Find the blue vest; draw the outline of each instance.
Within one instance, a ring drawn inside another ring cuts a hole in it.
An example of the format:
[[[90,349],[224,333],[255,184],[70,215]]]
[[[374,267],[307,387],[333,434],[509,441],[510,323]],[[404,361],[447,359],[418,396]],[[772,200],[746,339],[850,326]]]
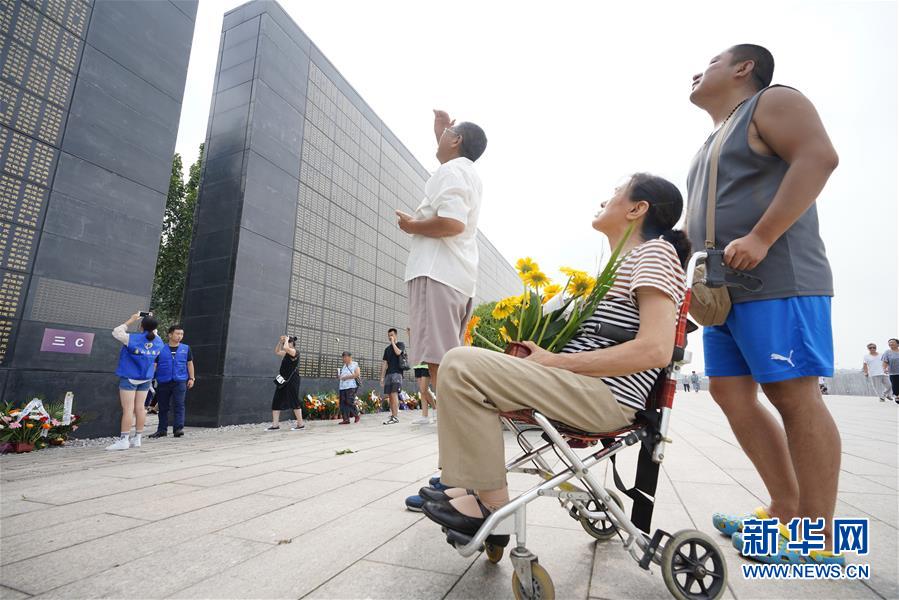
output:
[[[129,343],[121,349],[118,367],[116,371],[117,376],[141,381],[153,379],[154,375],[154,365],[157,358],[161,353],[165,345],[158,335],[152,341],[148,341],[145,332],[129,333]]]
[[[159,356],[158,365],[156,371],[156,378],[159,383],[174,381],[180,382],[187,381],[189,377],[187,366],[189,350],[189,345],[181,343],[176,350],[174,360],[172,356],[171,347],[167,345]]]

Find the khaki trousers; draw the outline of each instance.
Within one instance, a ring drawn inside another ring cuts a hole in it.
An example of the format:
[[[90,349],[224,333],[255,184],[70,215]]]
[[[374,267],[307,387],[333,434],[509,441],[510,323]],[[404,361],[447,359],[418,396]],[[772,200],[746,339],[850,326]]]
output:
[[[497,413],[532,408],[550,418],[590,432],[614,431],[633,423],[635,411],[618,403],[607,386],[599,378],[580,375],[561,369],[542,366],[530,361],[479,348],[461,347],[449,351],[441,362],[439,383],[440,413],[438,421],[439,460],[442,469],[441,480],[445,485],[482,490],[496,490],[506,486],[506,478],[503,433]]]

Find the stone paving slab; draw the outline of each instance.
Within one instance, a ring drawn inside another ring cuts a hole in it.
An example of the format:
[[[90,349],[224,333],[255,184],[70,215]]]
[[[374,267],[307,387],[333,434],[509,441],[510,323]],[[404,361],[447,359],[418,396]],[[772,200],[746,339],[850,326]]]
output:
[[[436,426],[411,426],[415,414],[401,413],[402,424],[382,427],[380,415],[366,416],[359,425],[339,426],[334,422],[311,422],[305,431],[265,433],[260,426],[213,431],[188,429],[186,437],[145,441],[143,448],[114,454],[99,448],[64,448],[0,458],[0,598],[429,598],[476,599],[510,598],[512,567],[507,558],[494,566],[479,555],[463,558],[446,544],[440,530],[420,514],[402,510],[403,498],[416,492],[437,467]],[[809,582],[743,580],[740,559],[728,540],[710,526],[712,511],[746,511],[767,501],[765,488],[736,442],[723,415],[706,393],[678,393],[669,445],[660,475],[654,526],[670,532],[696,528],[711,535],[726,555],[730,580],[725,598],[899,598],[899,507],[897,503],[897,406],[868,398],[830,396],[826,400],[844,436],[837,516],[871,518],[871,555],[850,560],[872,565],[869,581]],[[615,539],[597,544],[550,498],[540,498],[528,507],[528,545],[553,578],[558,598],[599,599],[669,598],[658,567],[643,572]],[[619,469],[625,481],[632,481],[636,452],[620,453]],[[530,476],[512,475],[509,488],[520,493],[535,484]],[[608,487],[613,487],[609,465],[598,466]],[[515,439],[507,435],[507,454],[516,450]],[[339,456],[334,453],[347,447],[356,452]]]

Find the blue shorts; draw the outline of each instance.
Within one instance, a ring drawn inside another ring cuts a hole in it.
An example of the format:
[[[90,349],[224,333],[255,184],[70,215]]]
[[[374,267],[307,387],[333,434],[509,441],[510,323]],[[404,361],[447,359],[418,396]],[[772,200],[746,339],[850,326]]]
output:
[[[127,391],[148,391],[150,387],[151,381],[147,381],[142,383],[136,384],[130,383],[129,378],[123,377],[119,377],[119,389]]]
[[[705,327],[703,334],[705,373],[709,377],[750,376],[759,383],[770,383],[809,376],[833,377],[834,357],[831,321],[831,298],[826,296],[803,296],[734,304],[726,322],[720,326]]]

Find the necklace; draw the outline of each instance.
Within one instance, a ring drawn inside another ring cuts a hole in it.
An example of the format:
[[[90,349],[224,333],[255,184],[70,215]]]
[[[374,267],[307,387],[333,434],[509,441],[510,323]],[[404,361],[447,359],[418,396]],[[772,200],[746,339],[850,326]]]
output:
[[[719,126],[713,133],[717,133],[729,120],[733,115],[746,101],[746,98],[737,104]]]

